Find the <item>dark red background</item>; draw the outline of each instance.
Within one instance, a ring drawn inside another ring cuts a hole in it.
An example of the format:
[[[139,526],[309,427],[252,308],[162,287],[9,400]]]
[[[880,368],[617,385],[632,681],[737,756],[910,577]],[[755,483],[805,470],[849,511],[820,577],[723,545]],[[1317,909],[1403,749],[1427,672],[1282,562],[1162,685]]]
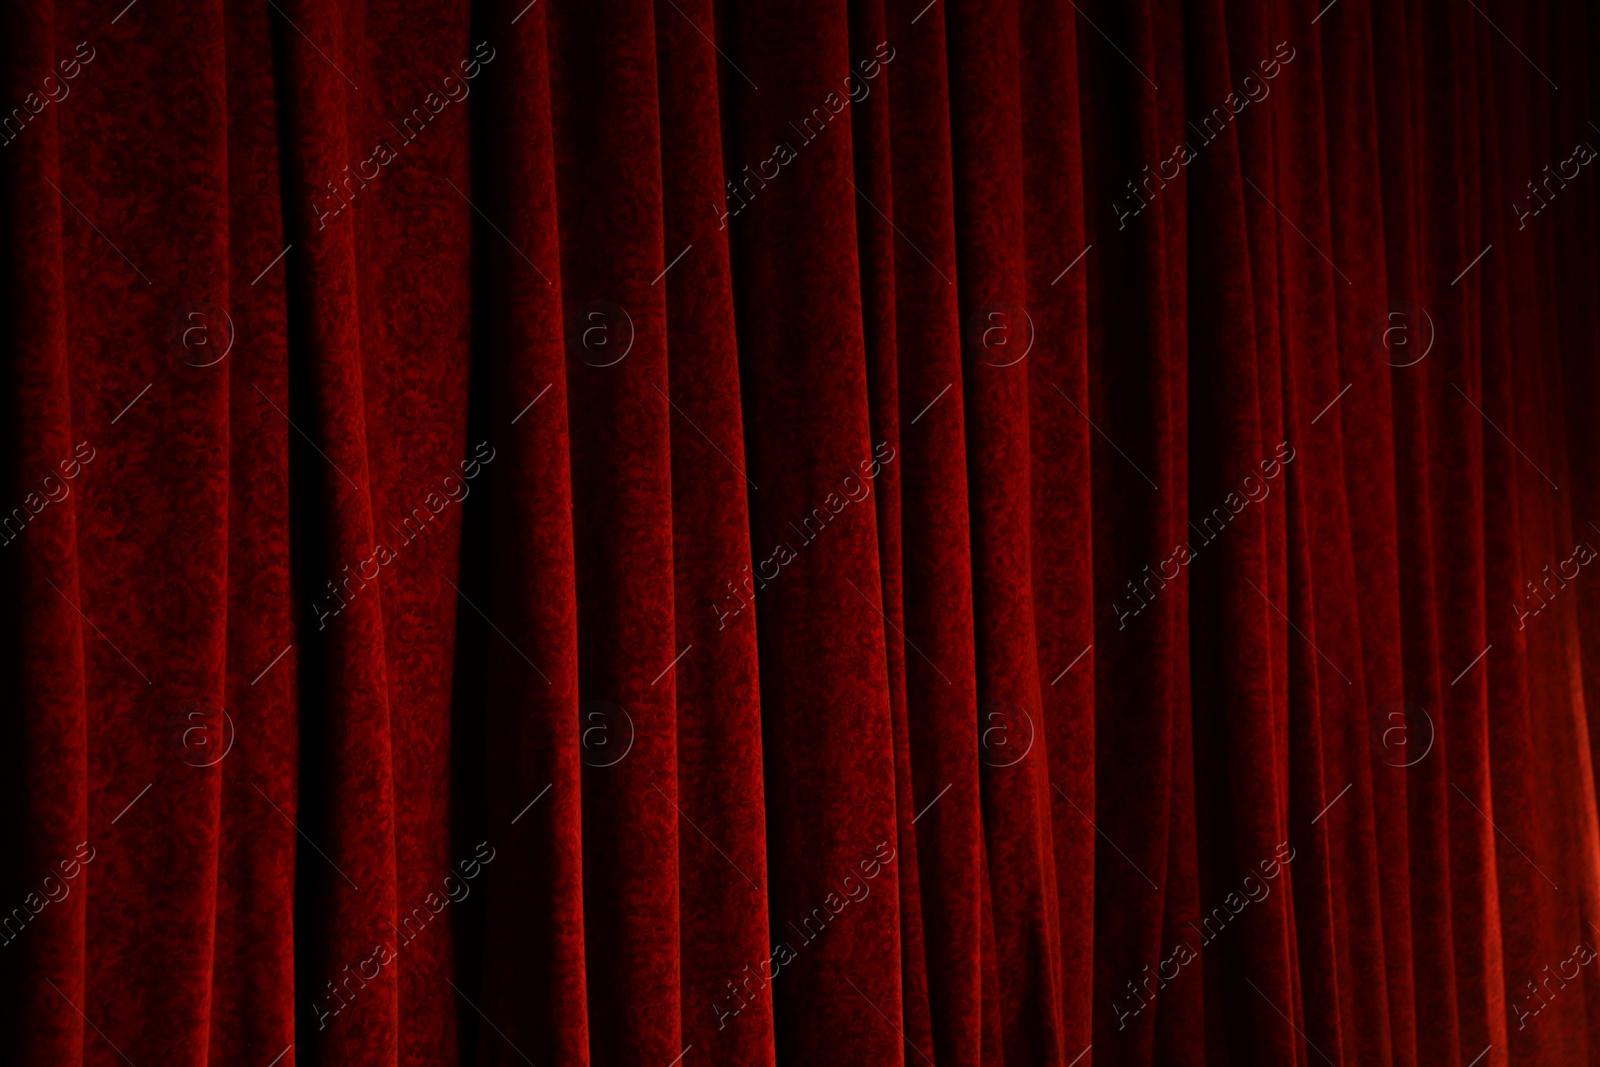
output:
[[[788,2],[509,0],[15,0],[2,12],[5,354],[0,400],[0,659],[9,742],[0,749],[0,1061],[27,1065],[501,1064],[1472,1065],[1600,1063],[1600,970],[1573,957],[1600,942],[1600,865],[1587,687],[1600,670],[1600,579],[1563,562],[1600,541],[1600,275],[1594,166],[1563,162],[1598,144],[1595,8],[1562,0],[1080,0]],[[1198,151],[1175,177],[1133,189],[1186,141]],[[1196,955],[1157,991],[1145,983],[1183,943]],[[394,558],[329,598],[384,543]],[[748,567],[769,577],[736,616]]]

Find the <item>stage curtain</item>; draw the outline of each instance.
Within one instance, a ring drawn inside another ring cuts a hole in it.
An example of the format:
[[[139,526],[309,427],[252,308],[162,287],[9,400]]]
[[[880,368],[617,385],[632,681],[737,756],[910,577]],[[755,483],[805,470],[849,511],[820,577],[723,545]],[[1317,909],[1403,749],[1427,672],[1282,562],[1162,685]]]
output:
[[[0,754],[0,1061],[22,1065],[868,1065],[1554,1067],[1600,1062],[1600,846],[1588,688],[1600,684],[1599,15],[1575,0],[251,0],[12,0],[0,14],[0,269],[8,298],[0,395],[0,667],[10,739]]]

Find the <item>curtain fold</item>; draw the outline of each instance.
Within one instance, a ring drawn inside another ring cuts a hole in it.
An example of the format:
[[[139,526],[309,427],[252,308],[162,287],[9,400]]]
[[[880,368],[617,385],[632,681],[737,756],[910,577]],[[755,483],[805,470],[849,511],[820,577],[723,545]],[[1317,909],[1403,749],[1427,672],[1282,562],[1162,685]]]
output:
[[[0,112],[6,331],[0,545],[12,735],[0,776],[0,1050],[15,1064],[543,1064],[1490,1065],[1600,1062],[1600,837],[1587,683],[1600,677],[1600,246],[1595,12],[1578,3],[1332,0],[826,0],[600,0],[211,0],[186,6],[27,0],[0,13],[7,111]]]

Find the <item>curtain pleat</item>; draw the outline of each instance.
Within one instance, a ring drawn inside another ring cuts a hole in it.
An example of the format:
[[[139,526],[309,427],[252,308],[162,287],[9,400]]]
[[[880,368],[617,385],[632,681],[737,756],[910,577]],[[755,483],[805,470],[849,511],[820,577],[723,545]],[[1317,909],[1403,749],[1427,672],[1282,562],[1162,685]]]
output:
[[[1588,681],[1600,678],[1600,253],[1595,12],[1581,4],[1370,0],[826,0],[602,0],[280,0],[172,5],[29,0],[5,8],[0,157],[9,320],[0,403],[0,572],[12,741],[0,765],[0,1059],[13,1064],[596,1064],[1352,1065],[1470,1067],[1600,1063],[1600,839]]]

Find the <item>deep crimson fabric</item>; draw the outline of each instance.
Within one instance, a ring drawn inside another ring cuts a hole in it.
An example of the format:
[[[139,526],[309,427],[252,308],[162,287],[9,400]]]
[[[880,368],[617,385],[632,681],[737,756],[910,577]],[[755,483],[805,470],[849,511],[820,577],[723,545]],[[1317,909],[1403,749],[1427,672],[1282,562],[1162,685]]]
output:
[[[1484,1067],[1600,1064],[1600,837],[1588,687],[1600,683],[1600,79],[1600,14],[1574,0],[996,0],[761,1],[17,0],[0,12],[5,377],[0,386],[0,652],[11,736],[0,765],[0,1062],[33,1065],[875,1064]]]

